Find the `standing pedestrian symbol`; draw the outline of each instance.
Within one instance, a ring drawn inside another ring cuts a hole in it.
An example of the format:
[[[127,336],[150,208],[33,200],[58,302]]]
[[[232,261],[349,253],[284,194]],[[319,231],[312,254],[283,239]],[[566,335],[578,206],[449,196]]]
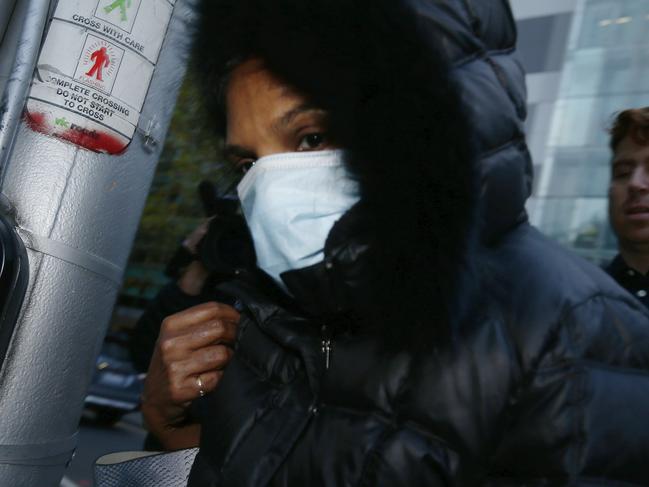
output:
[[[109,14],[113,11],[118,8],[120,9],[120,21],[124,22],[128,21],[127,13],[127,9],[132,7],[132,0],[114,0],[110,5],[104,7],[104,11]]]
[[[106,67],[107,68],[110,64],[110,58],[105,47],[102,46],[101,48],[93,52],[90,59],[95,63],[90,70],[85,75],[91,77],[95,76],[98,81],[103,81],[102,74],[103,68]]]
[[[115,83],[124,55],[124,50],[116,45],[90,34],[88,34],[78,61],[74,76],[74,79],[103,92],[110,94]]]

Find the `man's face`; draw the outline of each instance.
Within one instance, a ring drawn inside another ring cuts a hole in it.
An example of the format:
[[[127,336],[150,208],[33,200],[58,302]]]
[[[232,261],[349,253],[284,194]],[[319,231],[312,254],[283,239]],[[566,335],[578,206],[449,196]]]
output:
[[[283,84],[262,66],[260,61],[253,59],[243,63],[234,69],[229,80],[226,96],[227,125],[225,156],[244,171],[259,158],[278,153],[324,150],[330,148],[326,136],[326,113],[308,104],[305,98]]]
[[[639,246],[649,247],[649,145],[639,145],[632,138],[627,136],[618,146],[614,155],[611,180],[609,190],[609,215],[612,227],[618,238],[621,247],[637,248]]]

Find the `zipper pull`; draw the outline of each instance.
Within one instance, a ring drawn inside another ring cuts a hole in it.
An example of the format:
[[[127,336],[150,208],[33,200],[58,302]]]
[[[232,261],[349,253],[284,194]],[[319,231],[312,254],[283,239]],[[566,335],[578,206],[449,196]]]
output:
[[[330,365],[332,349],[332,341],[327,335],[327,329],[326,325],[322,325],[322,333],[323,337],[321,343],[321,350],[325,357],[325,369],[329,369]]]
[[[331,341],[330,339],[323,339],[322,342],[322,351],[325,356],[325,368],[329,370],[330,364],[330,358],[332,350]]]

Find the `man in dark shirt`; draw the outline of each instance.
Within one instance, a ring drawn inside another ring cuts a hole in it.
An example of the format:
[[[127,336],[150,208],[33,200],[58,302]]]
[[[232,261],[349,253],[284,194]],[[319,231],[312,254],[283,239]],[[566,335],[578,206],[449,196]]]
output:
[[[611,179],[609,190],[609,216],[612,227],[618,239],[619,253],[607,268],[608,273],[622,286],[628,290],[649,308],[649,107],[623,111],[616,118],[611,131],[611,148],[613,152]]]
[[[621,254],[618,254],[612,262],[606,268],[607,272],[623,287],[635,296],[649,309],[649,275],[646,273],[644,274],[627,265]]]

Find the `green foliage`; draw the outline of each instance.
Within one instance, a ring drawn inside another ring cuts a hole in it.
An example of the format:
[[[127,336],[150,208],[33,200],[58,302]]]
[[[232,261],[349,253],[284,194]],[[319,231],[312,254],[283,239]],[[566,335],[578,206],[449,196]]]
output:
[[[233,184],[233,173],[221,160],[222,139],[210,131],[206,113],[201,102],[202,96],[194,75],[189,72],[181,88],[167,137],[142,217],[127,270],[122,294],[135,298],[150,298],[165,281],[162,271],[179,244],[205,217],[197,191],[200,182],[207,179],[216,184],[221,190]]]

